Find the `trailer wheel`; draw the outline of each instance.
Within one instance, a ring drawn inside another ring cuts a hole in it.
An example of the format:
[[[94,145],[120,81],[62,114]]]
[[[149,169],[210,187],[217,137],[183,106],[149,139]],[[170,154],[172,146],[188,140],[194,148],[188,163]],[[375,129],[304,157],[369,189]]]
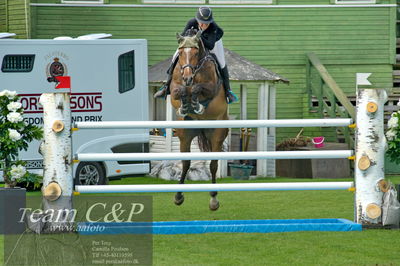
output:
[[[82,162],[84,163],[79,163],[79,164],[76,171],[75,180],[75,184],[78,185],[103,185],[108,183],[105,174],[105,172],[101,164],[96,162]]]

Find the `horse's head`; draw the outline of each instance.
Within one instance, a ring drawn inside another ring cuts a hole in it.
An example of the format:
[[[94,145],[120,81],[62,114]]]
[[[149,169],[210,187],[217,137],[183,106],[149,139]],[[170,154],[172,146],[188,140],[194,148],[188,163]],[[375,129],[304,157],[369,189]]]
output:
[[[191,36],[183,36],[177,33],[177,37],[179,45],[179,64],[181,67],[181,74],[186,86],[192,85],[194,77],[195,71],[201,58],[201,52],[205,49],[202,47],[202,43],[200,37],[201,32],[200,31],[195,34],[188,34]]]

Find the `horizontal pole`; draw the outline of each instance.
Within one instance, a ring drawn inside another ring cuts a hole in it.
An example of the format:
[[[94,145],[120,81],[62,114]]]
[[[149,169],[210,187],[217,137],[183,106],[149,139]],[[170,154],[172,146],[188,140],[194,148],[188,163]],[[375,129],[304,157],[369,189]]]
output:
[[[338,119],[294,119],[272,120],[201,120],[179,121],[118,121],[96,122],[76,122],[73,127],[79,129],[133,129],[166,128],[245,128],[276,127],[337,127],[348,126],[352,124],[352,119],[346,118],[340,118]]]
[[[87,153],[77,154],[74,156],[74,160],[83,161],[141,161],[164,160],[225,160],[248,159],[329,159],[348,158],[353,155],[353,151],[349,150],[334,150],[332,151],[286,151],[264,152],[197,152],[189,153],[191,152],[177,153]]]
[[[184,4],[180,5],[168,4],[112,4],[90,3],[73,3],[67,4],[45,3],[30,3],[30,6],[49,7],[87,7],[108,8],[112,8],[116,7],[121,8],[173,8],[177,9],[182,8],[192,8],[199,7],[202,5]],[[213,5],[214,8],[234,8],[238,9],[249,8],[289,8],[350,8],[354,7],[359,8],[379,8],[396,7],[396,4],[383,4],[367,3],[363,4],[358,3],[354,4],[347,4],[323,5],[325,4],[319,5],[273,5],[269,4],[261,5],[229,5],[225,4],[221,5]],[[84,0],[81,1],[84,2]]]
[[[85,186],[76,186],[75,190],[80,193],[126,193],[159,192],[195,192],[218,191],[279,191],[302,190],[347,190],[353,187],[353,182],[296,182],[294,183],[234,183],[226,184],[228,183],[220,184],[171,184],[149,185],[107,185]]]

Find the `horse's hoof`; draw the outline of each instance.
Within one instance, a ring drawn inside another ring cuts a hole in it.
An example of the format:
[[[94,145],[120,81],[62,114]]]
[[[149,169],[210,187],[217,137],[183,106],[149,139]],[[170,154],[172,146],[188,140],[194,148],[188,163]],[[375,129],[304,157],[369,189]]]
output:
[[[194,108],[194,111],[195,113],[200,115],[203,114],[205,109],[203,105],[199,104],[198,108]]]
[[[215,198],[211,198],[210,201],[209,207],[211,211],[214,211],[218,210],[219,206],[220,206],[219,201]]]
[[[180,206],[184,201],[184,195],[175,195],[174,201],[175,205]]]

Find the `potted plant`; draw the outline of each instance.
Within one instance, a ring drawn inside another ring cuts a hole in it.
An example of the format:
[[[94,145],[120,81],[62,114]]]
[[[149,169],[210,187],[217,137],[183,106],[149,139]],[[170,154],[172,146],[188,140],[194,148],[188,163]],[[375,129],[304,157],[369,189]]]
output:
[[[25,175],[19,179],[18,180],[17,186],[23,188],[24,188],[28,191],[36,191],[41,190],[42,185],[43,181],[43,176],[27,171]]]
[[[0,233],[15,233],[24,229],[24,224],[15,224],[18,219],[19,209],[25,207],[25,189],[16,188],[16,184],[27,174],[23,161],[19,160],[18,155],[19,151],[28,149],[28,146],[31,141],[41,139],[43,135],[42,129],[36,126],[26,123],[23,119],[23,110],[22,105],[19,101],[20,98],[15,91],[4,90],[0,92],[0,161],[2,164],[3,176],[5,184],[4,188],[0,188],[0,208],[3,213],[0,213]]]

